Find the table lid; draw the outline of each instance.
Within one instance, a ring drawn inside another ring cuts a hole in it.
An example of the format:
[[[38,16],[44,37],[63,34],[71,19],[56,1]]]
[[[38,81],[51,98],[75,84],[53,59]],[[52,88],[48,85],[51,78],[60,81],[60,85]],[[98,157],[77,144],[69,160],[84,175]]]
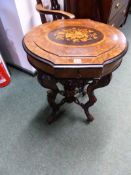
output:
[[[25,50],[30,54],[38,57],[44,61],[58,65],[62,65],[95,64],[102,64],[105,62],[115,58],[121,57],[127,49],[127,42],[125,37],[123,33],[119,30],[114,27],[98,22],[87,19],[70,19],[68,20],[59,20],[41,25],[32,29],[24,38],[23,42]]]

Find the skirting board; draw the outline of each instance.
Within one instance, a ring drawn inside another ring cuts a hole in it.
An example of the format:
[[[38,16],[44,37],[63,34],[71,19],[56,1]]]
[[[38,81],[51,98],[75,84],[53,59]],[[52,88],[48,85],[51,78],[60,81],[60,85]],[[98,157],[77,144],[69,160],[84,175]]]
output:
[[[28,74],[32,76],[36,76],[37,75],[37,71],[35,71],[33,72],[23,68],[17,65],[15,65],[7,62],[5,63],[11,67],[14,67],[16,69]]]

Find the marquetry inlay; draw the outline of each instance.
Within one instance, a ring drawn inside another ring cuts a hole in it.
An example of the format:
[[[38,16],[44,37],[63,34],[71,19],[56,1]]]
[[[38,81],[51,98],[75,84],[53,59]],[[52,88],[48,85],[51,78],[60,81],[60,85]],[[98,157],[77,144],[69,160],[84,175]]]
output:
[[[69,45],[85,45],[94,43],[98,42],[103,39],[103,34],[99,31],[95,29],[91,28],[89,28],[81,26],[72,26],[74,27],[69,26],[69,27],[60,28],[56,30],[50,32],[48,36],[50,39],[51,40],[57,43]]]

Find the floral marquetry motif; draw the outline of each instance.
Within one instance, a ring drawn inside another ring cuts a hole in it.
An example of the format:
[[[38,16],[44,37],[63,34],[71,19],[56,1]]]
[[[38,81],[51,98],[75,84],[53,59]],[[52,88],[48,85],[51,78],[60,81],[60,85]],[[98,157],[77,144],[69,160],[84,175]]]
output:
[[[44,68],[42,69],[48,68],[48,73],[54,75],[57,70],[58,75],[63,77],[67,77],[71,74],[72,78],[78,76],[78,72],[80,72],[80,75],[85,77],[90,75],[88,74],[94,70],[85,68],[91,65],[94,69],[95,66],[100,71],[94,71],[91,76],[95,77],[105,73],[103,70],[105,67],[106,63],[112,62],[113,58],[120,64],[122,55],[124,55],[127,50],[127,42],[125,37],[122,32],[114,27],[101,23],[90,20],[84,19],[80,20],[74,19],[69,20],[59,20],[41,25],[34,28],[25,36],[24,41],[24,48],[30,52],[30,56],[37,55],[37,59],[33,62],[38,62],[40,61],[45,63]],[[106,68],[108,72],[110,69],[114,70],[117,66],[116,62],[114,65],[109,64],[109,69]],[[58,68],[58,67],[69,68],[64,74],[64,70]],[[71,69],[78,66],[79,71]],[[87,70],[84,73],[82,67]],[[63,71],[63,76],[61,72],[61,71]]]
[[[57,42],[58,43],[64,44],[77,45],[81,45],[95,43],[103,39],[103,34],[99,31],[92,28],[88,28],[79,26],[73,27],[67,26],[69,27],[62,28],[58,30],[53,31],[49,33],[49,38],[53,41]]]
[[[82,107],[86,115],[88,123],[94,120],[88,109],[97,101],[93,90],[107,86],[110,83],[111,79],[112,72],[117,69],[120,65],[122,61],[122,57],[126,54],[127,48],[127,42],[126,38],[123,33],[114,27],[101,23],[90,20],[85,19],[81,20],[74,19],[70,20],[59,20],[49,23],[44,24],[34,28],[25,36],[23,42],[23,46],[27,54],[29,61],[32,65],[38,72],[38,81],[43,87],[48,89],[47,97],[49,105],[52,109],[52,113],[47,120],[49,124],[50,124],[58,118],[58,112],[61,106],[66,103],[71,103],[73,102]],[[60,101],[56,102],[56,98],[58,94],[62,96]],[[62,86],[61,88],[57,87],[58,83]],[[86,98],[86,94],[88,98],[85,103]]]

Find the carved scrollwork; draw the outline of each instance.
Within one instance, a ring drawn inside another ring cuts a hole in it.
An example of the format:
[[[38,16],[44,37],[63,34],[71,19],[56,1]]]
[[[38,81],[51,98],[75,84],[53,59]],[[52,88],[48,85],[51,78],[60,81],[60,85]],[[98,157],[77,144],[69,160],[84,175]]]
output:
[[[77,104],[83,108],[87,117],[87,121],[89,122],[93,121],[94,118],[92,116],[89,112],[89,107],[91,107],[97,100],[94,94],[94,90],[98,88],[100,88],[106,86],[110,83],[111,79],[111,74],[105,76],[99,79],[85,79],[62,79],[56,80],[51,76],[39,71],[38,74],[38,79],[41,85],[46,88],[49,89],[47,95],[48,102],[50,105],[52,109],[52,113],[50,117],[48,119],[48,123],[52,123],[55,119],[56,121],[56,113],[63,104],[67,102],[67,103],[71,103],[73,102]],[[77,96],[75,95],[80,94],[85,94],[85,90],[84,92],[85,86],[87,90],[86,93],[88,95],[89,99],[85,104],[80,102]],[[56,104],[55,100],[58,93],[65,97],[57,104]],[[65,89],[62,91],[61,92],[57,86],[57,82],[61,83]]]

